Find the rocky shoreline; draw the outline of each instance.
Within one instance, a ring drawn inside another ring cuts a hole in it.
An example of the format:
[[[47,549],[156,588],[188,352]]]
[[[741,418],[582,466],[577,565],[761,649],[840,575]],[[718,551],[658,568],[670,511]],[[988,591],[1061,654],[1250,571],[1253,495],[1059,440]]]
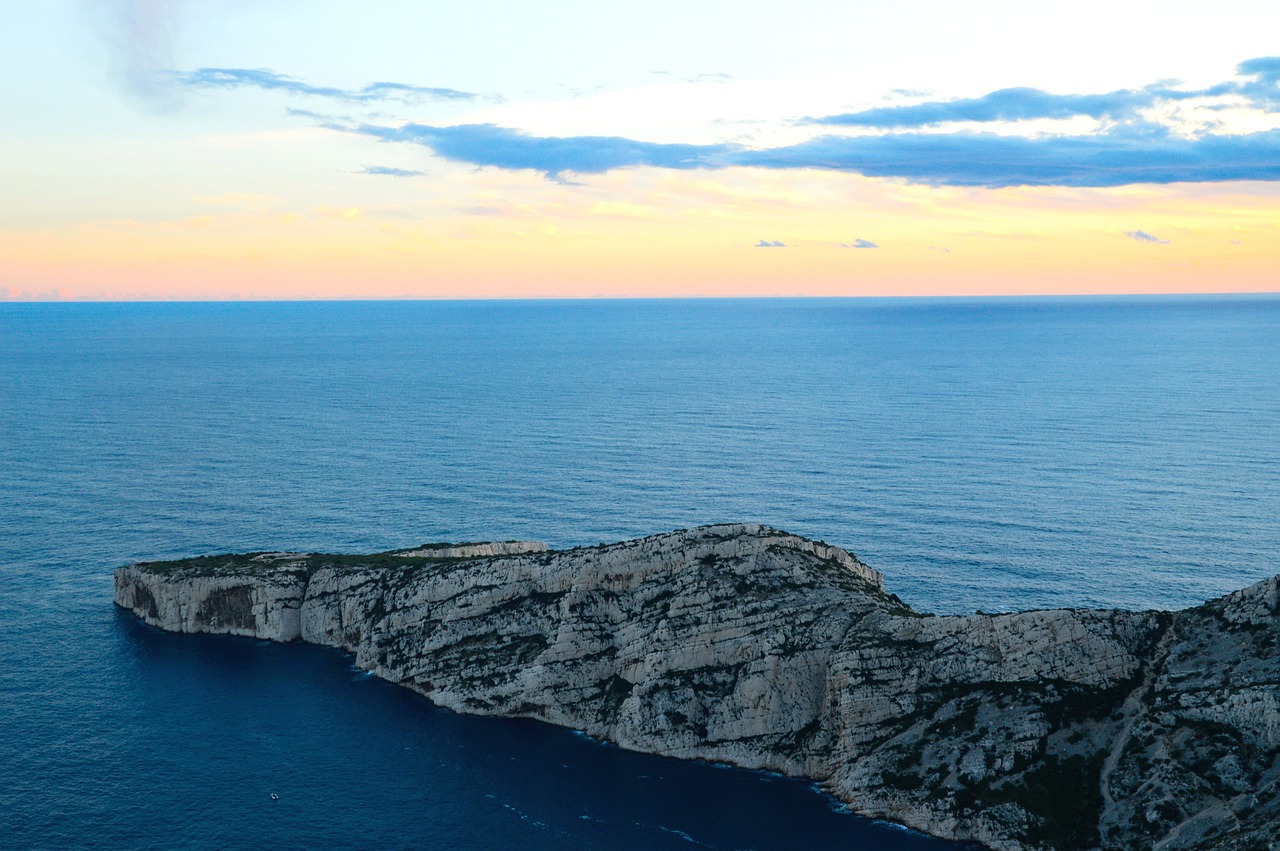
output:
[[[941,618],[914,611],[884,588],[883,576],[841,549],[754,524],[704,526],[610,545],[555,551],[533,542],[431,545],[368,556],[262,553],[132,565],[115,571],[115,602],[153,625],[175,632],[231,634],[339,647],[354,654],[357,665],[459,712],[537,718],[652,754],[713,760],[817,780],[857,813],[901,823],[927,833],[996,848],[1276,848],[1280,815],[1280,576],[1198,607],[1174,613],[1071,609]]]

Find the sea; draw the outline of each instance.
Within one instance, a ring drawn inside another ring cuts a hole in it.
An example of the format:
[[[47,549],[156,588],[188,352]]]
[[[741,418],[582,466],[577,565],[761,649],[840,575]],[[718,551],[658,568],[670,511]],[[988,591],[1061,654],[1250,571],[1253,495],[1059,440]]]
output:
[[[939,849],[955,847],[849,813],[808,782],[633,753],[537,722],[460,716],[359,671],[336,650],[223,637],[167,635],[112,606],[112,568],[132,562],[254,549],[368,553],[427,542],[534,538],[558,547],[596,544],[713,522],[754,520],[841,546],[885,573],[887,586],[918,610],[951,613],[1057,607],[1182,608],[1280,572],[1280,297],[1266,296],[1160,297],[0,304],[0,845],[6,848]]]

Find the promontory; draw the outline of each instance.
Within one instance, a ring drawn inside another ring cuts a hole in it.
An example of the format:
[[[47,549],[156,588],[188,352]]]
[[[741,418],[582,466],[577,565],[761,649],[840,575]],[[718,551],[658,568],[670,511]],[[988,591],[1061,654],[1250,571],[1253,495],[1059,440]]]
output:
[[[317,643],[352,652],[357,665],[458,712],[525,717],[569,727],[639,752],[716,761],[814,779],[855,812],[997,849],[1270,849],[1280,831],[1280,576],[1191,609],[1172,613],[1074,609],[937,617],[915,611],[885,589],[882,576],[842,549],[759,525],[703,526],[610,545],[555,551],[531,542],[437,545],[367,556],[266,552],[130,565],[115,572],[115,602],[160,629]]]

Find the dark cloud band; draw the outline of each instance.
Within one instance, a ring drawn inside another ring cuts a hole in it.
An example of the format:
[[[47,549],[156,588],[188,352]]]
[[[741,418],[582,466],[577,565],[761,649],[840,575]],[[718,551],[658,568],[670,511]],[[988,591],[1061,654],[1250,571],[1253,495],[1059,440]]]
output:
[[[914,182],[966,186],[1003,187],[1024,185],[1102,187],[1143,183],[1214,182],[1241,180],[1280,180],[1280,131],[1192,138],[1176,137],[1161,129],[1144,126],[1088,136],[1008,137],[985,133],[913,134],[849,137],[823,137],[789,147],[731,153],[724,158],[726,163],[769,168],[812,168],[853,172],[872,177],[903,178]]]
[[[592,174],[623,168],[715,169],[733,166],[766,168],[831,170],[931,184],[992,187],[1029,186],[1105,187],[1140,183],[1215,182],[1239,180],[1280,180],[1280,131],[1192,138],[1179,137],[1147,124],[1090,136],[1013,137],[971,132],[944,134],[890,134],[874,136],[827,136],[790,146],[767,149],[750,149],[729,145],[694,145],[650,143],[619,137],[538,137],[492,125],[463,125],[448,127],[411,124],[396,129],[365,124],[356,131],[383,140],[418,144],[449,161],[514,170],[534,170],[555,178],[565,173]]]
[[[411,142],[427,147],[439,156],[452,161],[509,169],[531,169],[554,177],[566,172],[581,174],[596,174],[620,168],[647,166],[676,169],[706,168],[716,157],[729,153],[733,148],[723,145],[660,144],[633,140],[622,137],[579,136],[571,137],[534,137],[510,129],[487,124],[441,127],[419,124],[407,124],[397,129],[364,124],[357,131],[387,141]]]

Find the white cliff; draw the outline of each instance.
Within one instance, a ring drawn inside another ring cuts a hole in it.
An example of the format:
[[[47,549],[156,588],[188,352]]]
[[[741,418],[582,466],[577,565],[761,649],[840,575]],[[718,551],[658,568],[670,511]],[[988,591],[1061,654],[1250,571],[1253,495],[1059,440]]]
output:
[[[644,752],[721,761],[816,779],[858,813],[889,818],[939,836],[980,842],[994,848],[1265,847],[1280,821],[1276,790],[1280,733],[1277,591],[1274,579],[1184,613],[1066,610],[946,618],[920,615],[884,590],[882,576],[843,550],[757,525],[722,525],[558,553],[529,542],[432,546],[367,557],[272,553],[136,565],[116,570],[116,603],[161,629],[313,642],[352,651],[358,665],[460,712],[539,718]]]

